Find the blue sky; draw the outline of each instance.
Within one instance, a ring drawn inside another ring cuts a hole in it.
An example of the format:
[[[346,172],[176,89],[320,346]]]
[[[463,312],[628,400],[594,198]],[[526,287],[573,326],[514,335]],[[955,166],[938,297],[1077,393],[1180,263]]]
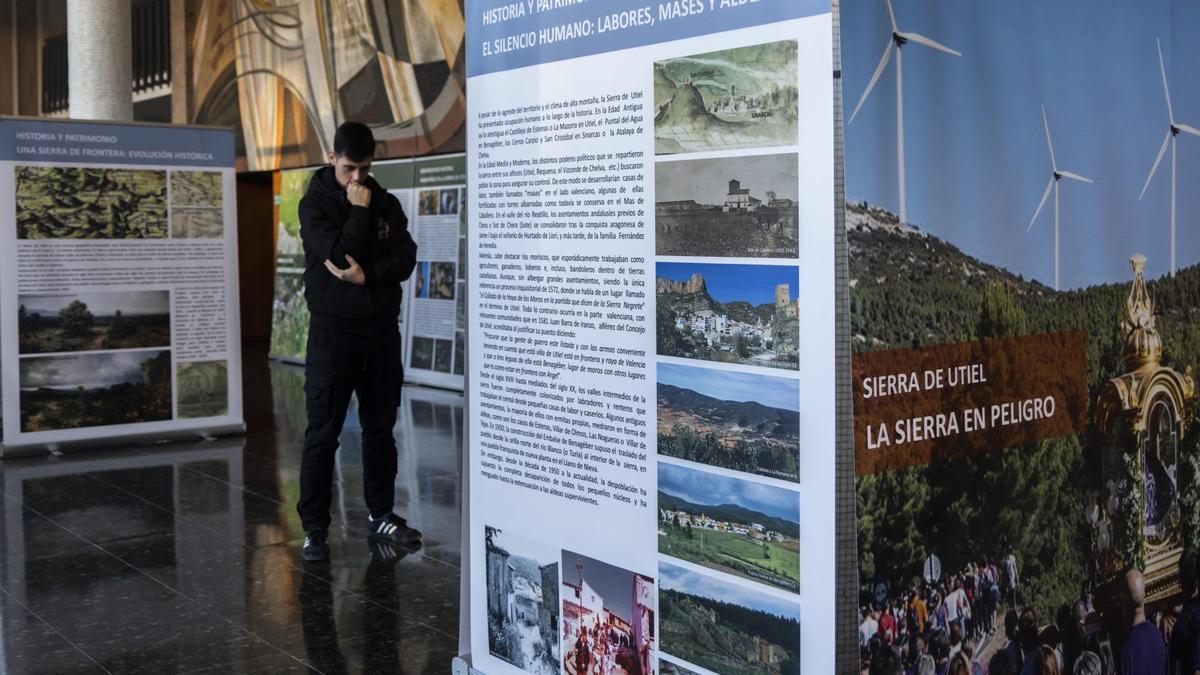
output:
[[[1059,167],[1093,178],[1094,186],[1063,180],[1061,195],[1061,272],[1063,289],[1130,280],[1129,256],[1136,251],[1148,256],[1147,273],[1154,278],[1169,271],[1169,151],[1142,201],[1137,199],[1169,124],[1154,38],[1161,38],[1176,121],[1200,127],[1200,3],[1159,0],[1096,3],[1089,0],[963,2],[952,0],[893,0],[900,31],[916,32],[964,53],[960,58],[911,43],[903,49],[908,221],[983,260],[1051,285],[1053,281],[1053,196],[1029,233],[1025,232],[1051,173],[1040,108],[1045,103]],[[894,57],[855,120],[845,128],[847,200],[868,201],[897,213],[895,61]],[[891,30],[884,0],[863,0],[842,4],[843,102],[847,122],[879,60]],[[1180,268],[1200,262],[1200,191],[1190,188],[1200,182],[1200,138],[1184,135],[1178,138],[1177,259]]]
[[[660,588],[684,592],[719,601],[736,604],[798,621],[800,620],[800,609],[798,604],[721,581],[670,564],[659,562]]]
[[[627,570],[563,549],[560,573],[562,580],[578,586],[579,580],[578,561],[583,560],[583,579],[603,598],[605,607],[626,621],[630,621],[632,611],[634,574]]]
[[[771,407],[799,412],[799,384],[796,380],[723,370],[700,368],[664,363],[658,363],[658,382],[688,389],[722,400],[743,402],[752,401]]]
[[[790,300],[796,300],[799,283],[799,272],[797,267],[791,266],[721,264],[679,263],[659,262],[656,266],[657,276],[685,282],[696,272],[704,277],[710,296],[722,303],[745,301],[755,305],[774,303],[774,295],[776,284],[788,283]]]
[[[732,504],[797,523],[799,519],[799,496],[793,491],[660,462],[658,477],[658,489],[671,495],[697,504],[714,506]]]

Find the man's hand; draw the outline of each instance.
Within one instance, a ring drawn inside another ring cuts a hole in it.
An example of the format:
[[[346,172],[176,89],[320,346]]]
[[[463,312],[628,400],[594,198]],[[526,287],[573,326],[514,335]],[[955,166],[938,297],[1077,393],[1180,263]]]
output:
[[[325,260],[325,266],[330,273],[339,279],[345,282],[357,285],[365,285],[365,274],[363,269],[348,253],[345,257],[350,267],[344,270],[339,268],[330,260]],[[369,190],[363,188],[361,189],[369,195]]]
[[[350,182],[347,187],[347,196],[352,205],[364,207],[368,207],[371,199],[371,190],[358,182]]]

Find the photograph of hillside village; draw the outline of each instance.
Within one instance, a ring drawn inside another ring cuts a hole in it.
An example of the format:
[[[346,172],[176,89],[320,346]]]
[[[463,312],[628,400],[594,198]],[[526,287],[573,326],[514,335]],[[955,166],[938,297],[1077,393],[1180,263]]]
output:
[[[658,478],[659,552],[706,567],[794,592],[799,592],[799,498],[794,491],[660,462]]]
[[[795,602],[733,584],[661,561],[659,567],[660,590],[659,603],[662,650],[670,656],[723,675],[799,675],[800,607]]]
[[[661,162],[656,165],[656,254],[663,255],[721,257],[761,257],[794,258],[798,257],[798,157],[794,153],[787,154]]]
[[[797,380],[728,370],[661,363],[657,367],[657,449],[659,454],[713,466],[795,482],[799,481],[799,384]]]
[[[489,650],[491,654],[533,675],[557,675],[559,658],[558,628],[560,621],[559,590],[559,550],[504,532],[494,527],[485,526],[485,536]]]
[[[798,43],[792,40],[743,47],[665,60],[654,64],[655,153],[660,154],[795,145],[797,138],[798,103]]]
[[[691,263],[658,263],[656,285],[656,325],[657,351],[658,355],[794,370],[798,369],[799,305],[797,297],[798,271],[796,267],[760,265],[722,265]]]

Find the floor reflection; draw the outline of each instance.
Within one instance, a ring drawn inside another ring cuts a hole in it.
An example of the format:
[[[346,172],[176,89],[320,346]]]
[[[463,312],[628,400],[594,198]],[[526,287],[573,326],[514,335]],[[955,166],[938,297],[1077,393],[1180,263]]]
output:
[[[451,393],[408,388],[395,433],[401,454],[396,491],[398,510],[426,535],[420,550],[381,550],[366,541],[357,415],[352,411],[343,435],[336,476],[330,563],[305,567],[298,554],[303,535],[295,510],[304,409],[301,370],[248,357],[245,376],[248,432],[246,438],[74,454],[57,458],[4,461],[0,605],[3,672],[254,672],[407,673],[446,672],[457,647],[462,397]]]

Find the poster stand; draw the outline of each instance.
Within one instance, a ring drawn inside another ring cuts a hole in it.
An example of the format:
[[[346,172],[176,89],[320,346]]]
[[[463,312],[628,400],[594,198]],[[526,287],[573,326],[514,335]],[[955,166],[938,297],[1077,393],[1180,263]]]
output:
[[[0,197],[9,207],[0,211],[0,387],[3,397],[3,455],[243,432],[233,131],[225,128],[12,117],[0,117]]]

